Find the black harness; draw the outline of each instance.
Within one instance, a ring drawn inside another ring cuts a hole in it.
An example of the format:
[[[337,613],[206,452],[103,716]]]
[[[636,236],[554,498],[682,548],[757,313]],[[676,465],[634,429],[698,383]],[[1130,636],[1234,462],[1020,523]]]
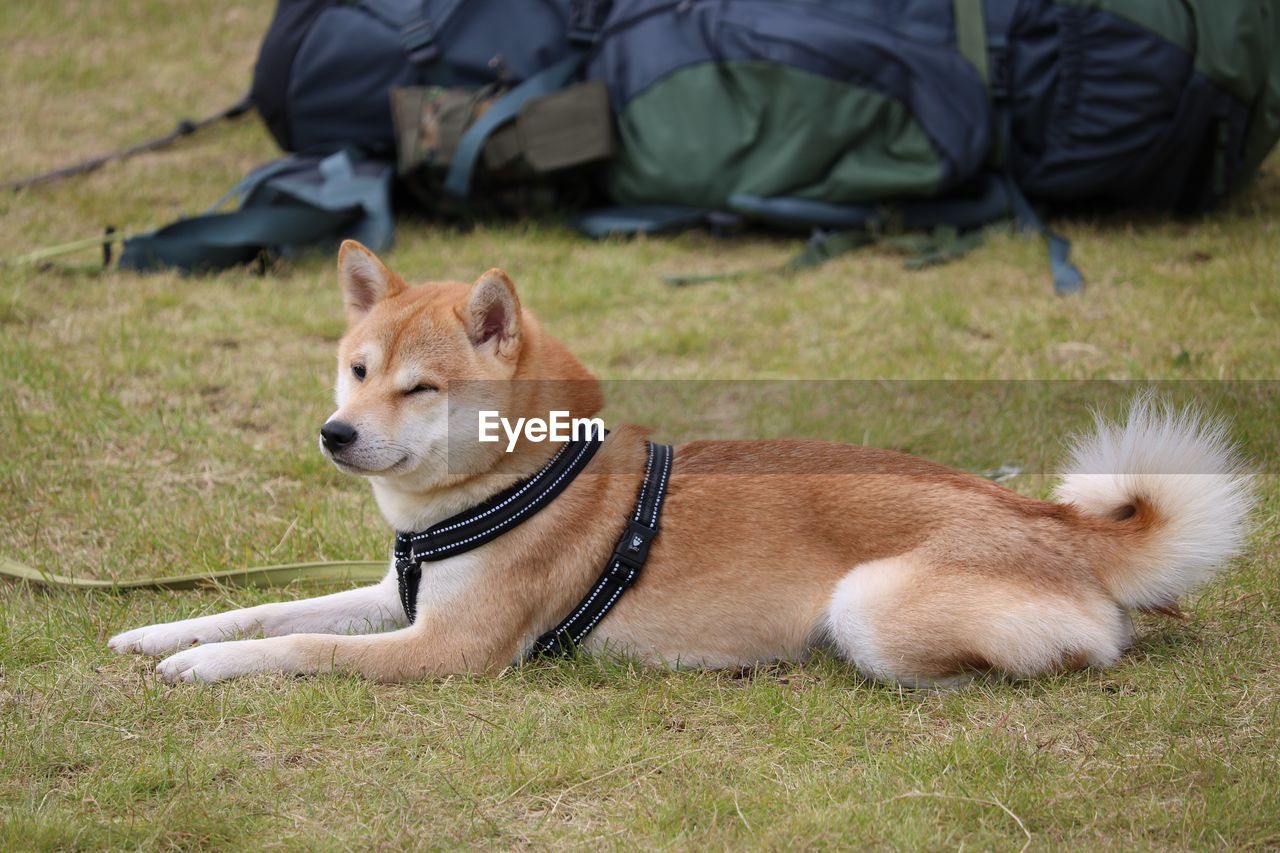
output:
[[[476,549],[544,509],[586,467],[604,441],[601,435],[565,443],[545,466],[529,478],[486,500],[483,504],[464,511],[418,533],[397,532],[394,551],[400,601],[411,623],[415,620],[423,562],[439,561]],[[603,618],[638,577],[657,532],[673,456],[671,446],[649,443],[645,473],[635,508],[622,537],[601,574],[589,592],[556,627],[539,637],[529,652],[529,656],[566,653],[582,641]]]

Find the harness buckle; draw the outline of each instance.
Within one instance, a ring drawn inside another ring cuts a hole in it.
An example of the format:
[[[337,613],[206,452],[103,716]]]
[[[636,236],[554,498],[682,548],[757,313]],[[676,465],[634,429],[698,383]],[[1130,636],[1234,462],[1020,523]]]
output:
[[[628,573],[633,573],[643,567],[647,559],[650,546],[657,534],[657,529],[633,520],[629,520],[623,535],[614,550],[611,565],[618,564],[626,569]],[[623,573],[615,569],[614,575]]]

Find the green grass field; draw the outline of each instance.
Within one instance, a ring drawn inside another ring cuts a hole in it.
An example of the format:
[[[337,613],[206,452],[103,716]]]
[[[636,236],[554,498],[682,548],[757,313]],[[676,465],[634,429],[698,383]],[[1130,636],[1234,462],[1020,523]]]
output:
[[[796,243],[762,238],[721,242],[702,235],[591,244],[554,225],[491,226],[465,234],[405,221],[388,262],[412,278],[472,278],[490,265],[510,270],[527,305],[599,375],[612,379],[1206,380],[1180,389],[1228,388],[1236,434],[1261,467],[1261,501],[1248,554],[1186,606],[1187,621],[1141,617],[1139,643],[1117,667],[1022,684],[990,682],[962,692],[917,694],[871,685],[836,659],[742,673],[653,671],[598,659],[539,665],[489,678],[382,687],[348,677],[268,678],[172,689],[156,682],[149,659],[111,655],[104,641],[118,630],[316,590],[111,594],[48,593],[0,584],[0,849],[130,847],[532,847],[1223,848],[1280,846],[1280,557],[1279,409],[1271,384],[1212,385],[1215,381],[1280,379],[1280,158],[1273,157],[1252,189],[1209,218],[1192,223],[1143,218],[1060,222],[1091,285],[1081,298],[1054,298],[1041,244],[997,230],[966,260],[910,274],[893,254],[868,250],[804,274],[671,289],[663,273],[765,267],[786,260]],[[379,559],[390,541],[365,484],[334,472],[315,450],[315,431],[331,410],[332,351],[343,326],[331,256],[285,264],[265,277],[238,271],[204,279],[93,272],[91,251],[50,268],[0,266],[0,553],[57,573],[122,578],[318,559]],[[131,0],[111,5],[15,1],[0,5],[0,181],[166,131],[179,116],[211,112],[243,91],[271,4]],[[1040,387],[1000,417],[948,417],[948,405],[781,406],[748,390],[711,418],[668,406],[652,415],[660,436],[799,432],[902,448],[977,471],[1017,462],[1032,467],[1011,485],[1038,495],[1067,430],[1088,422],[1082,406],[1037,404],[1039,392]],[[0,258],[100,232],[105,224],[134,230],[202,209],[253,165],[278,155],[252,118],[80,179],[0,197]],[[622,406],[610,419],[644,417],[643,405]]]

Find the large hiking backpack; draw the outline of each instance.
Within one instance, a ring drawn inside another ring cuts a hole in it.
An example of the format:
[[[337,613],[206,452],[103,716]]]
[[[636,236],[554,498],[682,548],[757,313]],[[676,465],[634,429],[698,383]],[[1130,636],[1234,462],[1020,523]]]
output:
[[[747,0],[671,3],[660,0],[619,0],[587,73],[607,80],[617,108],[620,145],[610,184],[615,197],[627,202],[669,200],[712,206],[731,204],[735,194],[851,203],[949,194],[1000,162],[1032,200],[1204,209],[1253,172],[1280,133],[1280,3],[1187,4],[1178,0],[1079,1],[953,0],[802,2]]]
[[[464,204],[484,191],[485,143],[537,99],[578,80],[601,81],[607,88],[617,142],[600,185],[607,200],[626,209],[590,213],[580,221],[590,234],[691,222],[712,211],[780,225],[856,228],[892,220],[907,227],[969,227],[1010,214],[1042,228],[1027,201],[1203,211],[1249,180],[1280,135],[1280,0],[909,0],[281,0],[255,69],[253,99],[271,131],[287,151],[354,145],[393,158],[396,145],[391,90],[423,86],[482,91],[473,121],[449,152],[439,191]],[[1062,242],[1049,237],[1059,289],[1079,286]]]
[[[988,169],[1002,154],[1018,184],[1036,201],[1082,201],[1201,210],[1249,177],[1280,135],[1280,2],[1188,3],[1183,0],[646,0],[358,0],[282,0],[262,48],[253,88],[256,104],[282,147],[292,151],[335,142],[394,147],[389,91],[398,85],[476,86],[522,82],[572,53],[576,29],[589,48],[581,74],[608,84],[621,143],[608,187],[619,200],[723,207],[734,194],[852,203],[945,194]]]

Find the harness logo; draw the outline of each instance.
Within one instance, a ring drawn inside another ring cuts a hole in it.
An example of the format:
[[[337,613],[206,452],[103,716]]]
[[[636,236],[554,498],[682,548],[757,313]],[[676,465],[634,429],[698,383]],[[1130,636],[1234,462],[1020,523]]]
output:
[[[495,410],[479,410],[478,415],[478,440],[483,443],[495,443],[502,440],[499,430],[506,436],[506,452],[512,453],[522,435],[526,440],[537,443],[548,441],[560,442],[585,440],[594,437],[603,437],[605,430],[604,419],[571,417],[569,412],[564,410],[551,410],[547,419],[537,418],[517,418],[514,424]]]
[[[633,551],[638,551],[643,543],[643,539],[638,535],[633,534],[630,545],[630,549]]]

